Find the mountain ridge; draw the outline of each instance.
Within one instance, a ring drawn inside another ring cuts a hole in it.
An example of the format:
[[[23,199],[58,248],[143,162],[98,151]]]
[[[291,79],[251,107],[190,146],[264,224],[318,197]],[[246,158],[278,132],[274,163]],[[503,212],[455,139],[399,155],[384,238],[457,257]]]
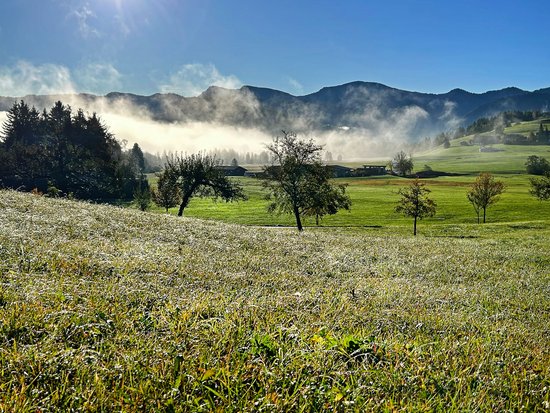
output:
[[[400,132],[413,139],[466,125],[483,116],[491,116],[506,110],[528,111],[532,110],[547,111],[550,106],[550,87],[529,91],[514,87],[475,93],[457,88],[440,94],[402,90],[376,82],[355,81],[337,85],[324,87],[315,92],[299,96],[275,89],[250,85],[244,85],[238,89],[230,89],[212,85],[196,97],[187,97],[174,93],[156,93],[148,96],[114,91],[102,96],[90,94],[54,95],[29,95],[21,97],[0,97],[0,111],[8,111],[15,101],[22,99],[39,109],[49,108],[57,99],[72,105],[84,106],[85,110],[101,113],[106,108],[118,110],[132,110],[160,122],[208,122],[237,127],[255,128],[270,132],[289,129],[299,132],[309,132],[333,130],[377,131],[382,123],[389,127],[397,123],[401,126]]]

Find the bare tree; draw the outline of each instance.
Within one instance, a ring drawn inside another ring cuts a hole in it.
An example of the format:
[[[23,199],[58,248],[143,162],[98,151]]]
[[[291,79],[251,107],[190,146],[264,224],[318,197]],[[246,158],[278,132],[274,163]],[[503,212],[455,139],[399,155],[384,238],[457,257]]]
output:
[[[486,211],[489,206],[495,203],[500,199],[498,196],[504,192],[504,183],[500,181],[495,180],[492,174],[486,172],[479,174],[469,191],[467,197],[471,204],[472,204],[477,215],[478,225],[480,222],[480,214],[483,210],[483,223],[486,223]]]

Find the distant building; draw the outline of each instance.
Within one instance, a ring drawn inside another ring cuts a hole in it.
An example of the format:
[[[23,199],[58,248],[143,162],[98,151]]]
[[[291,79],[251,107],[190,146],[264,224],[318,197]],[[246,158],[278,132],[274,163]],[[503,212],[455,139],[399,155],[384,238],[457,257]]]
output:
[[[361,168],[356,168],[354,171],[353,175],[361,177],[365,176],[369,176],[386,175],[387,173],[386,165],[363,165],[363,167]]]
[[[218,166],[217,169],[219,169],[223,171],[226,177],[227,176],[244,176],[247,171],[247,169],[240,166]]]
[[[327,169],[334,178],[348,177],[351,176],[353,170],[354,169],[339,165],[327,165],[326,167]]]

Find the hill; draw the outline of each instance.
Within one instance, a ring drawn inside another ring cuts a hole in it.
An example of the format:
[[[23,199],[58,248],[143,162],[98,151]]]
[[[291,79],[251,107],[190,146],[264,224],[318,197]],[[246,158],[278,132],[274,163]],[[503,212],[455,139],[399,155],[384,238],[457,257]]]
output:
[[[373,236],[364,231],[337,230],[296,232],[288,229],[237,226],[0,190],[0,409],[8,411],[86,410],[117,411],[260,411],[380,410],[467,411],[547,410],[550,365],[548,270],[550,226],[545,222],[518,223],[512,233],[508,225],[476,226],[478,238],[424,237],[413,239],[402,234]]]
[[[478,94],[456,89],[444,94],[432,94],[400,90],[377,83],[357,81],[337,86],[323,88],[317,92],[303,96],[294,96],[281,91],[251,86],[245,86],[235,90],[212,86],[197,97],[183,97],[176,94],[159,94],[144,96],[125,93],[110,93],[105,96],[84,95],[70,96],[24,96],[24,100],[40,108],[51,106],[58,99],[100,113],[108,107],[119,111],[136,115],[145,114],[160,122],[204,122],[250,128],[257,128],[270,133],[277,133],[282,128],[303,132],[336,131],[350,133],[360,133],[381,134],[383,129],[399,129],[392,131],[413,140],[468,124],[481,117],[485,117],[509,110],[546,110],[550,105],[550,89],[542,89],[531,92],[512,87]],[[0,111],[10,109],[15,97],[2,97],[0,101]]]

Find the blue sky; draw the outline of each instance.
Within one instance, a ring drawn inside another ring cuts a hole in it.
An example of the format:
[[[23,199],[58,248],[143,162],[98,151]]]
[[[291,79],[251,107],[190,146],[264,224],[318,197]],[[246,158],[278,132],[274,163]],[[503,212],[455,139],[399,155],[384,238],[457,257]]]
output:
[[[322,87],[358,80],[378,82],[401,89],[440,93],[459,87],[476,93],[511,86],[532,90],[550,86],[550,26],[546,20],[550,5],[548,0],[501,1],[465,0],[326,1],[182,0],[1,0],[0,5],[0,95],[19,96],[30,93],[85,92],[103,94],[113,90],[147,95],[158,92],[173,92],[189,96],[198,94],[210,84],[237,88],[244,84],[274,88],[300,95],[314,92]]]

